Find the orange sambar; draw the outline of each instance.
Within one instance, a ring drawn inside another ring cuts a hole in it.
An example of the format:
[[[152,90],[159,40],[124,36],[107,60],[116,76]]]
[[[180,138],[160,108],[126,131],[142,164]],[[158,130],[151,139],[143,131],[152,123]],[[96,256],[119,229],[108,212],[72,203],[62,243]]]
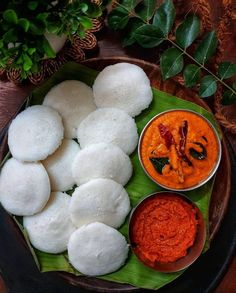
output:
[[[140,138],[139,149],[139,157],[143,167],[148,175],[157,183],[166,188],[174,190],[186,190],[198,187],[212,177],[218,166],[221,153],[221,146],[216,132],[208,121],[197,113],[186,110],[173,110],[165,112],[154,117],[146,126]]]

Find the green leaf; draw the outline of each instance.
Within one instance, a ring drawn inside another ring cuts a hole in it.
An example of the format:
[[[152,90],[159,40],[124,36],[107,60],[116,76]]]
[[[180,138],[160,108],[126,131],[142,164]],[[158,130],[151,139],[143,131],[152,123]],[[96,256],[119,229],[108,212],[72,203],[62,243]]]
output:
[[[235,103],[236,103],[236,94],[232,93],[234,92],[230,90],[226,90],[223,94],[222,103],[224,105],[229,105]],[[235,81],[232,85],[232,87],[236,92],[236,83]]]
[[[219,65],[219,67],[218,72],[219,76],[222,80],[225,79],[229,78],[235,75],[236,73],[236,64],[234,64],[230,62],[224,62]]]
[[[122,6],[126,7],[128,10],[133,10],[135,7],[137,3],[137,0],[124,0],[120,2]]]
[[[30,25],[29,30],[32,34],[37,35],[43,35],[45,32],[45,24],[42,20],[36,19],[34,19],[34,20],[30,22]]]
[[[44,51],[47,56],[47,57],[52,58],[53,58],[57,55],[56,54],[50,45],[47,39],[45,38],[44,37],[43,44],[42,43]]]
[[[81,25],[86,29],[91,29],[93,26],[93,24],[90,18],[84,16],[80,16],[79,19]]]
[[[162,75],[164,79],[165,80],[176,75],[182,71],[183,67],[183,56],[182,52],[175,48],[169,48],[163,53],[160,59],[160,66]]]
[[[216,92],[217,88],[217,84],[216,81],[213,76],[209,75],[206,75],[202,80],[200,86],[199,93],[201,97],[208,97],[212,95]]]
[[[185,68],[183,74],[185,82],[185,86],[187,87],[191,87],[195,85],[200,80],[201,72],[201,68],[194,64],[188,64]]]
[[[156,171],[160,174],[162,174],[162,171],[165,165],[168,164],[169,164],[169,159],[168,157],[156,158],[151,158],[153,157],[149,158],[149,159],[151,162]]]
[[[30,22],[25,18],[20,18],[18,21],[18,25],[22,27],[25,33],[26,32],[28,31],[30,26]]]
[[[207,158],[207,153],[206,148],[203,146],[204,145],[198,142],[193,143],[195,144],[199,147],[200,145],[201,151],[199,151],[193,148],[193,147],[189,149],[189,152],[192,157],[197,160],[202,160]]]
[[[28,48],[28,53],[29,55],[33,55],[36,51],[36,48]]]
[[[30,3],[29,1],[27,5],[29,9],[33,11],[36,10],[37,6],[38,7],[39,2],[37,1],[30,1]]]
[[[17,15],[15,11],[11,9],[7,9],[9,10],[4,11],[3,15],[3,19],[7,21],[9,23],[17,24],[18,19]]]
[[[232,91],[228,90],[223,93],[222,104],[225,105],[230,105],[236,103],[236,97],[235,93],[234,95]]]
[[[162,43],[164,39],[163,36],[162,32],[156,27],[152,25],[144,25],[135,30],[134,35],[135,40],[139,43],[138,44],[145,48],[152,48],[157,46]]]
[[[209,58],[213,56],[216,50],[217,46],[217,39],[216,32],[214,31],[210,31],[212,32],[207,33],[197,48],[194,54],[195,59],[199,62],[199,63],[204,64],[209,60]]]
[[[128,24],[129,18],[129,13],[122,7],[117,7],[109,14],[108,19],[108,25],[114,30],[123,29]]]
[[[157,1],[155,0],[143,0],[137,5],[135,9],[135,13],[145,22],[150,20],[153,16],[154,15],[157,3]]]
[[[91,18],[96,18],[101,16],[102,15],[102,11],[101,7],[94,3],[89,2],[88,8],[85,14]]]
[[[30,57],[26,54],[22,54],[22,58],[24,62],[23,64],[23,68],[25,71],[29,71],[33,63]]]
[[[60,23],[55,22],[51,22],[47,24],[47,31],[50,33],[57,33],[60,25]]]
[[[128,29],[122,43],[123,47],[126,47],[131,45],[136,42],[134,35],[135,32],[137,28],[141,27],[143,25],[143,21],[137,18],[131,18],[127,26]]]
[[[86,13],[88,9],[88,4],[84,3],[81,3],[80,6],[81,11],[84,13]]]
[[[197,16],[193,15],[191,15],[186,18],[183,23],[179,25],[176,31],[176,41],[181,47],[185,49],[190,46],[197,37],[200,31],[200,20]]]
[[[175,17],[176,11],[175,13],[175,8],[173,4],[172,0],[166,0],[157,10],[154,16],[153,23],[153,25],[157,26],[163,33],[165,37],[166,36],[167,36],[171,29],[173,25]]]
[[[17,38],[18,40],[16,32],[14,28],[13,28],[9,30],[3,35],[3,37],[2,38],[5,43],[13,43],[17,42]]]

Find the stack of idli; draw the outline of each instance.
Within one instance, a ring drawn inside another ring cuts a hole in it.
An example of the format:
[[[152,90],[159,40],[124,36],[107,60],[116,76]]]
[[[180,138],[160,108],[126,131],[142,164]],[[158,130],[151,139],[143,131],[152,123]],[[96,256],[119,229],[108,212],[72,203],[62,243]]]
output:
[[[128,245],[124,236],[116,230],[123,224],[130,210],[130,202],[128,194],[124,187],[132,176],[132,165],[129,155],[135,150],[138,140],[137,128],[133,117],[137,115],[151,103],[152,93],[150,82],[145,73],[140,67],[127,63],[120,63],[107,67],[99,73],[92,88],[82,82],[75,80],[68,80],[60,83],[52,88],[45,97],[43,105],[31,106],[19,114],[12,122],[9,129],[8,138],[9,148],[13,158],[9,159],[3,167],[0,176],[0,202],[9,213],[23,217],[23,223],[32,245],[39,250],[49,253],[60,253],[68,249],[69,262],[82,273],[91,276],[98,276],[113,272],[123,265],[128,255]],[[74,187],[71,197],[66,192],[70,191]]]

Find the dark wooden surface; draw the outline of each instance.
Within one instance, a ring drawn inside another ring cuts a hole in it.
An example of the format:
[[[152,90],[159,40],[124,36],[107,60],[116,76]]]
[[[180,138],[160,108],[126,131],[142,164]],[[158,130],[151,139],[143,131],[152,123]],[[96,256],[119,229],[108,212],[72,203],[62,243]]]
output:
[[[147,60],[155,63],[158,58],[158,53],[154,50],[144,50],[138,47],[133,47],[126,50],[120,47],[120,42],[119,35],[110,32],[110,31],[106,29],[99,35],[99,43],[100,51],[94,52],[93,56],[103,57],[114,56],[126,56],[138,58]],[[29,87],[25,88],[17,87],[9,83],[0,83],[0,117],[4,116],[10,119],[19,109],[25,95],[29,92]],[[224,277],[215,291],[215,293],[236,293],[236,256],[235,256]],[[236,42],[233,46],[231,42],[228,49],[228,55],[225,51],[225,55],[231,59],[235,59],[235,53],[232,54],[232,49],[234,53],[235,52],[234,48],[236,48]],[[231,135],[226,136],[230,139],[231,144],[234,149],[235,154],[236,152],[236,137]],[[229,111],[229,115],[230,115],[236,118],[236,108],[232,106],[232,108],[225,111]],[[0,293],[7,292],[5,288],[4,283],[0,277]],[[8,119],[4,122],[0,121],[0,129],[3,129],[6,124]],[[9,107],[9,104],[15,103],[16,97],[19,104],[14,107]],[[12,94],[9,97],[9,92]]]

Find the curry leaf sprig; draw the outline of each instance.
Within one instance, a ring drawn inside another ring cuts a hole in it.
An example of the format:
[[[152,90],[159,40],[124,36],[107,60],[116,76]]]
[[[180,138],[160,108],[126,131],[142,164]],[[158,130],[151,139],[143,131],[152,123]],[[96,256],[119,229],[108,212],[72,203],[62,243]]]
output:
[[[115,30],[122,30],[125,34],[123,41],[123,47],[132,45],[136,42],[144,48],[151,48],[159,46],[164,42],[168,42],[172,47],[166,49],[160,58],[160,69],[164,80],[173,77],[182,72],[184,79],[185,86],[188,87],[198,86],[199,94],[202,97],[209,97],[215,93],[219,84],[223,85],[226,89],[223,94],[223,104],[230,104],[236,101],[236,83],[233,83],[231,87],[225,80],[236,75],[236,64],[229,62],[220,63],[217,73],[214,73],[206,66],[211,57],[213,57],[216,51],[218,42],[216,32],[212,31],[206,33],[196,47],[193,54],[190,54],[188,49],[196,41],[199,36],[201,28],[201,20],[195,15],[188,15],[185,19],[175,30],[173,29],[176,12],[172,0],[167,0],[157,8],[156,0],[145,0],[141,1],[129,0],[122,0],[120,1],[115,1],[116,6],[111,12],[108,17],[108,23],[111,28]]]
[[[92,19],[101,15],[101,7],[88,0],[65,0],[61,1],[45,0],[23,1],[25,0],[15,0],[7,1],[3,0],[0,4],[0,67],[7,69],[12,68],[20,69],[22,79],[26,78],[29,74],[37,72],[40,61],[45,57],[54,58],[56,54],[45,36],[46,33],[52,33],[60,36],[65,35],[70,39],[72,34],[76,34],[84,38],[86,30],[93,28]]]

